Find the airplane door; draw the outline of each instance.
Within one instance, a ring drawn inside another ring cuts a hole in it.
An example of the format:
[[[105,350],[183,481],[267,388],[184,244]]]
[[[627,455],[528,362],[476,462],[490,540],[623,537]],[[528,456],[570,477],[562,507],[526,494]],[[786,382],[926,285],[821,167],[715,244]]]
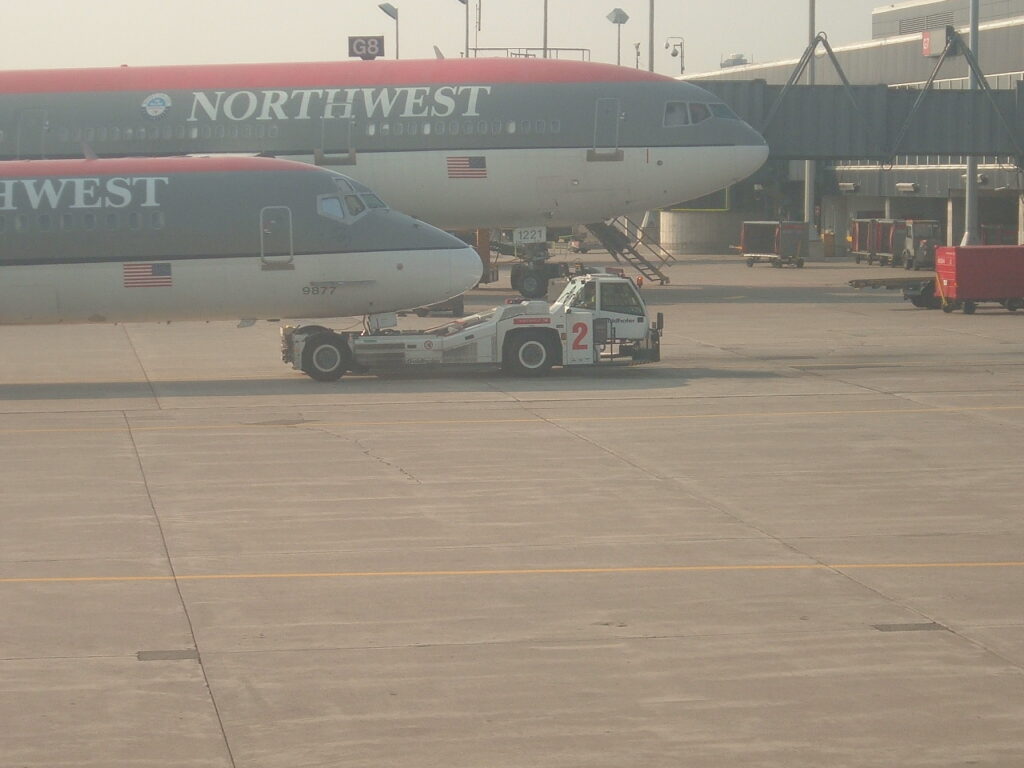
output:
[[[294,254],[293,245],[292,218],[290,208],[282,206],[271,206],[262,209],[260,215],[260,237],[261,265],[264,270],[283,269],[289,270],[294,268],[293,260]]]
[[[623,155],[619,143],[620,103],[617,98],[600,98],[596,100],[595,111],[594,138],[594,148],[588,152],[588,160],[596,161],[601,160],[623,160]]]
[[[324,117],[321,122],[321,147],[314,150],[314,159],[316,164],[321,166],[356,165],[356,154],[353,144],[354,126],[352,117],[342,117],[332,118]]]
[[[47,113],[42,110],[27,110],[19,113],[16,142],[16,157],[20,159],[31,158],[40,158],[45,156],[45,135],[48,129]]]

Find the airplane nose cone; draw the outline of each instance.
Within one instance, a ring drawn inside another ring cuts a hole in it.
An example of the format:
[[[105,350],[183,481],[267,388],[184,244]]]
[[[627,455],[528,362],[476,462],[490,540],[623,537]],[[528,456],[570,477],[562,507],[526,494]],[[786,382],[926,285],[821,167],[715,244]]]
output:
[[[482,262],[477,252],[474,248],[468,246],[456,249],[452,249],[449,259],[451,296],[457,296],[474,287],[479,283],[482,275]]]
[[[731,155],[732,175],[735,182],[748,178],[763,166],[769,156],[769,146],[765,143],[742,146],[737,146]]]

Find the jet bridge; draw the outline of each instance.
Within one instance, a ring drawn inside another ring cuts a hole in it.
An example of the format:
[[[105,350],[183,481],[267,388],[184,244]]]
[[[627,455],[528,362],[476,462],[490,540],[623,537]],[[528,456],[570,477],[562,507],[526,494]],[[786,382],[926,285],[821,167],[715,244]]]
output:
[[[1024,83],[1018,82],[1016,89],[991,89],[974,56],[959,34],[950,28],[947,44],[924,88],[894,88],[884,85],[850,85],[824,34],[820,34],[807,49],[785,86],[767,85],[765,81],[700,81],[700,85],[717,95],[766,137],[773,157],[786,160],[841,160],[870,159],[886,162],[899,155],[1012,156],[1021,164],[1024,154]],[[948,56],[962,54],[982,85],[980,90],[935,90],[931,87]],[[796,85],[819,45],[824,47],[843,85]]]
[[[1024,81],[1014,89],[994,89],[990,92],[1013,132],[1006,130],[987,93],[980,91],[932,90],[920,103],[916,114],[910,115],[921,92],[915,89],[893,89],[885,85],[848,86],[824,85],[794,85],[780,102],[784,86],[768,85],[762,80],[746,81],[702,81],[698,84],[723,99],[739,116],[763,133],[771,149],[771,157],[789,160],[839,160],[872,159],[883,162],[897,155],[1018,156],[1018,147],[1024,145]],[[771,122],[766,122],[773,104],[779,104]]]

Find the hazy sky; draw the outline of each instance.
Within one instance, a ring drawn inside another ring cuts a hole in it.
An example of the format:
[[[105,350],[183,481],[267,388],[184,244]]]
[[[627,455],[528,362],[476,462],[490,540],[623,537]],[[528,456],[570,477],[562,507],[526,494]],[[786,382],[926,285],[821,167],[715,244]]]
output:
[[[6,0],[0,28],[0,61],[5,69],[192,63],[337,60],[347,58],[347,36],[385,34],[388,57],[394,56],[394,22],[377,8],[378,0],[105,0],[91,3],[74,0]],[[679,63],[664,48],[668,36],[684,37],[686,71],[692,74],[717,68],[722,57],[738,51],[759,62],[799,57],[807,43],[809,0],[655,0],[655,70],[678,75]],[[548,0],[550,47],[590,48],[593,61],[616,62],[616,29],[605,17],[615,6],[631,16],[622,29],[622,64],[635,65],[635,42],[641,41],[641,67],[647,68],[649,0]],[[432,57],[435,44],[449,57],[461,55],[465,33],[465,7],[457,0],[390,0],[400,11],[401,59]],[[469,0],[475,15],[476,3],[482,3],[482,28],[472,32],[471,45],[486,47],[541,47],[544,0]],[[876,0],[817,0],[817,29],[827,32],[834,46],[871,39],[870,9],[887,4]]]

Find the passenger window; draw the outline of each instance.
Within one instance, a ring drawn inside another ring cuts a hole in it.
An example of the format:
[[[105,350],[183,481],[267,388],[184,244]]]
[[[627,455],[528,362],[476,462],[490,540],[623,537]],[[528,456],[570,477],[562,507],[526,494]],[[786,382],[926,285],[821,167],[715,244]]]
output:
[[[6,228],[7,216],[0,216],[0,233],[5,232]]]
[[[639,298],[630,284],[622,283],[610,283],[602,286],[601,299],[601,307],[603,311],[640,316],[644,314]]]
[[[352,216],[357,216],[364,211],[366,207],[357,195],[347,195],[345,198],[345,204],[347,209]]]
[[[83,226],[85,230],[90,231],[96,229],[96,217],[94,213],[85,213],[83,216]]]
[[[318,208],[320,215],[335,219],[344,220],[344,210],[340,198],[333,196],[325,196],[320,198]]]
[[[74,219],[73,214],[69,213],[62,213],[60,217],[60,228],[63,230],[69,230],[73,229],[74,225]]]
[[[51,227],[52,220],[50,214],[43,213],[38,215],[38,229],[41,231],[50,231]]]
[[[668,102],[665,108],[664,127],[674,127],[689,125],[689,119],[686,102]]]
[[[721,103],[709,105],[712,113],[715,117],[729,119],[737,120],[739,119],[735,113],[725,104]]]
[[[575,296],[572,300],[570,306],[576,308],[588,310],[592,310],[596,309],[596,282],[587,282],[583,287]]]
[[[689,106],[691,122],[696,124],[708,119],[712,116],[708,105],[701,103],[691,103]]]

